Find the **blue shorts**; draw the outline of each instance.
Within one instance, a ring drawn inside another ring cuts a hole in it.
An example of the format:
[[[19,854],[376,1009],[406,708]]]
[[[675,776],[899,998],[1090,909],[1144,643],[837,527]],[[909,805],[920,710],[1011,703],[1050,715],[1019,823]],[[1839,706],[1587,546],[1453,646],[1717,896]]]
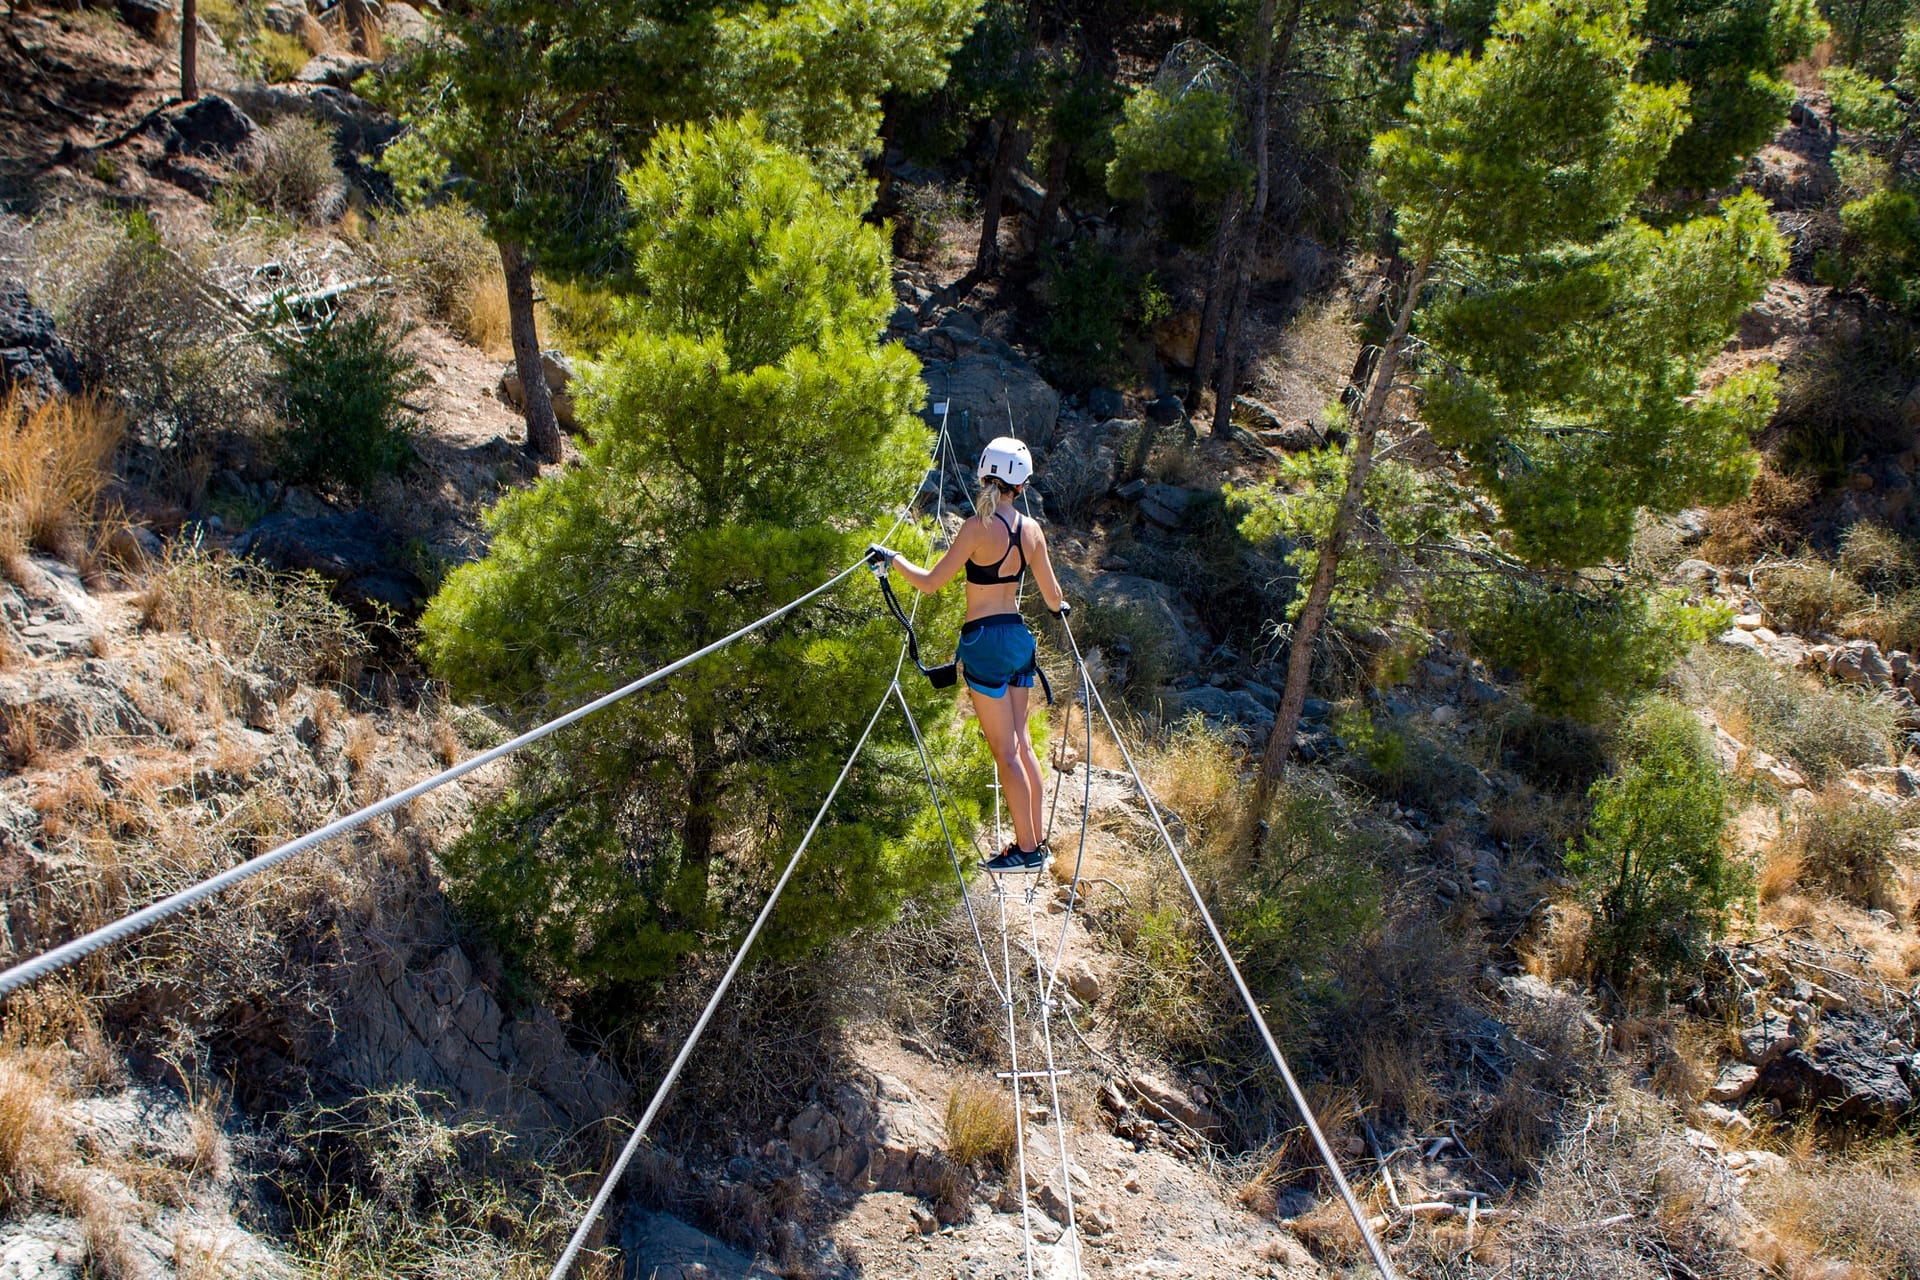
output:
[[[1008,613],[973,620],[963,624],[957,654],[967,686],[986,697],[999,698],[1005,696],[1009,687],[1030,688],[1035,684],[1036,646],[1034,638],[1020,614]]]

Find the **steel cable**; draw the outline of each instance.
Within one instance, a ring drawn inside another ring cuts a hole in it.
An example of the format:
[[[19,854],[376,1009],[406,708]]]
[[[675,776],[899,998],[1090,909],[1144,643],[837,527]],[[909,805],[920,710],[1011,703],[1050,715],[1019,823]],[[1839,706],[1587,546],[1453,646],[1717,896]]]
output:
[[[578,1254],[675,1083],[766,921],[771,915],[791,877],[898,686],[898,678],[906,656],[903,646],[891,681],[808,828],[668,1070],[657,1087],[647,1107],[549,1276],[549,1280],[565,1280]]]
[[[1362,1237],[1369,1254],[1384,1280],[1398,1280],[1397,1274],[1369,1222],[1328,1143],[1304,1093],[1293,1074],[1180,853],[1096,685],[1090,690],[1156,827],[1247,1010],[1250,1015],[1321,1158]]]

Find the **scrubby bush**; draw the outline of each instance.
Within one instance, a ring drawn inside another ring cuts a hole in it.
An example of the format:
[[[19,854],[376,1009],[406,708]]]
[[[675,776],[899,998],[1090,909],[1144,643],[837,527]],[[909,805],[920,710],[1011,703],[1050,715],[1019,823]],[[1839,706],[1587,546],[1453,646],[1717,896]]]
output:
[[[0,401],[0,563],[33,548],[58,555],[81,564],[98,541],[101,530],[101,497],[112,477],[111,464],[125,437],[124,421],[110,404],[92,396],[75,399],[56,397],[35,403],[18,383]]]
[[[270,210],[297,220],[316,223],[331,221],[341,211],[345,188],[335,162],[335,135],[324,123],[292,114],[275,121],[260,131],[261,153],[257,167],[241,179],[241,188],[251,200]]]
[[[1344,713],[1334,722],[1335,733],[1347,747],[1353,767],[1367,785],[1378,794],[1412,808],[1431,810],[1463,794],[1470,794],[1476,781],[1474,767],[1457,757],[1412,723],[1395,717],[1379,716],[1359,708]]]
[[[1593,811],[1583,843],[1569,852],[1569,865],[1582,879],[1596,916],[1590,951],[1599,970],[1622,989],[1642,982],[1658,987],[1681,976],[1693,964],[1740,888],[1739,871],[1724,849],[1725,797],[1720,771],[1703,724],[1687,708],[1656,696],[1640,702],[1615,743],[1620,769],[1592,787]]]
[[[1171,676],[1170,636],[1164,623],[1148,609],[1125,603],[1090,599],[1076,606],[1073,616],[1075,633],[1083,656],[1098,648],[1105,661],[1105,669],[1118,688],[1130,698],[1143,698],[1159,688]]]
[[[506,340],[504,283],[497,252],[480,219],[462,205],[447,203],[414,210],[379,222],[370,245],[380,269],[420,301],[429,317],[446,322],[473,343],[487,350]]]
[[[955,224],[963,222],[973,214],[965,187],[958,184],[929,182],[899,185],[895,190],[907,256],[925,258],[935,253],[945,232]]]
[[[1142,273],[1117,252],[1093,240],[1077,240],[1045,257],[1043,291],[1048,303],[1040,334],[1047,368],[1056,381],[1076,392],[1125,372],[1128,342],[1165,315],[1169,303],[1150,273]]]
[[[55,317],[89,387],[114,392],[135,440],[177,452],[191,451],[216,432],[249,430],[259,418],[263,364],[253,343],[235,340],[236,319],[217,304],[217,293],[197,261],[167,245],[155,224],[143,214],[121,216],[90,206],[70,206],[35,224],[32,291]]]
[[[1844,620],[1867,605],[1871,597],[1861,586],[1840,572],[1837,566],[1814,560],[1796,560],[1764,567],[1753,574],[1756,593],[1772,619],[1787,629],[1806,634],[1837,630]]]
[[[1506,763],[1533,785],[1557,793],[1585,793],[1607,766],[1606,749],[1602,734],[1591,726],[1571,718],[1530,714],[1505,728],[1502,737]]]
[[[414,359],[400,348],[400,335],[378,311],[348,316],[338,311],[299,337],[276,336],[268,340],[279,366],[286,428],[282,441],[284,475],[291,481],[341,484],[365,496],[378,478],[404,470],[414,457],[411,438],[417,425],[404,400],[425,381]]]
[[[1723,608],[1689,606],[1672,594],[1625,587],[1597,591],[1570,589],[1540,580],[1499,578],[1468,595],[1441,602],[1442,610],[1464,624],[1474,651],[1492,665],[1517,671],[1526,681],[1531,700],[1544,713],[1587,719],[1655,687],[1691,644],[1723,629],[1730,617]]]
[[[184,632],[217,649],[225,658],[261,669],[285,673],[309,682],[353,685],[372,648],[347,609],[332,597],[327,581],[312,573],[276,574],[251,558],[223,556],[190,541],[175,541],[149,578],[137,601],[143,628]]]
[[[1850,525],[1842,536],[1838,567],[1851,579],[1869,591],[1889,592],[1920,583],[1920,561],[1916,561],[1913,545],[1882,523],[1864,521]]]
[[[1797,858],[1800,878],[1818,883],[1840,896],[1868,907],[1897,908],[1899,878],[1895,858],[1904,821],[1897,807],[1865,796],[1840,783],[1824,789],[1811,805],[1796,809],[1786,843]]]
[[[1686,699],[1711,706],[1724,727],[1734,736],[1772,754],[1788,758],[1816,784],[1861,765],[1886,762],[1896,726],[1895,706],[1869,691],[1851,686],[1830,686],[1816,678],[1781,671],[1756,655],[1703,647],[1680,671],[1677,683]]]

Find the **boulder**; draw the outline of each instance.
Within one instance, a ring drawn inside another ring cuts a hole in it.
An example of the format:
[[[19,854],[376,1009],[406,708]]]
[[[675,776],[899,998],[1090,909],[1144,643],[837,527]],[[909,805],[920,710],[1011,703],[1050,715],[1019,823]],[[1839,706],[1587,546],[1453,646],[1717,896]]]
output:
[[[1143,1072],[1132,1075],[1126,1082],[1126,1089],[1137,1102],[1139,1109],[1155,1119],[1173,1123],[1204,1135],[1217,1135],[1222,1127],[1220,1118],[1204,1103],[1157,1075]]]
[[[1185,310],[1165,317],[1154,324],[1152,334],[1156,355],[1170,367],[1187,369],[1194,365],[1198,349],[1200,334],[1200,313],[1195,310]]]
[[[334,127],[339,146],[351,156],[375,153],[398,135],[403,126],[392,115],[346,89],[332,86],[294,83],[286,85],[249,85],[234,89],[235,100],[252,115],[264,117],[297,114]]]
[[[627,1214],[618,1240],[625,1264],[625,1276],[712,1280],[778,1280],[778,1274],[756,1265],[753,1258],[732,1249],[716,1239],[669,1215],[646,1211],[634,1211]]]
[[[1185,524],[1190,507],[1202,496],[1203,491],[1164,484],[1152,483],[1143,486],[1134,492],[1132,499],[1145,518],[1167,529],[1178,529]]]
[[[365,511],[304,517],[281,514],[264,519],[235,543],[235,553],[251,556],[280,571],[311,571],[335,584],[337,596],[352,608],[377,604],[405,615],[416,612],[425,599],[424,586],[411,571],[389,559],[391,538],[379,521]]]
[[[381,35],[388,45],[408,42],[429,43],[435,34],[435,24],[416,7],[398,0],[387,0],[381,11],[380,19]]]
[[[1170,725],[1198,715],[1217,728],[1243,728],[1263,732],[1272,728],[1276,715],[1245,691],[1228,691],[1208,686],[1199,686],[1192,689],[1166,693],[1161,700],[1162,720]]]
[[[261,22],[266,28],[281,35],[298,36],[308,15],[304,4],[268,3],[260,11]]]
[[[1190,669],[1198,665],[1202,657],[1205,628],[1174,587],[1142,576],[1115,572],[1100,573],[1090,577],[1064,564],[1055,564],[1069,600],[1087,602],[1132,615],[1156,633],[1165,646],[1168,662],[1175,668]]]
[[[296,84],[326,85],[348,90],[362,76],[379,65],[371,59],[344,52],[327,52],[312,57],[294,77]]]
[[[1828,676],[1846,683],[1860,684],[1874,687],[1886,687],[1892,684],[1892,668],[1877,646],[1870,641],[1853,641],[1834,650],[1828,658],[1826,667]]]
[[[165,118],[170,129],[164,146],[169,155],[184,154],[195,158],[229,160],[249,157],[257,151],[259,130],[253,119],[227,98],[217,94],[207,94],[186,108]]]
[[[145,38],[158,43],[168,43],[179,29],[172,0],[117,0],[117,10],[121,21]]]
[[[77,394],[83,389],[79,365],[57,332],[51,314],[33,304],[24,286],[15,281],[0,283],[0,391],[19,383],[27,385],[39,397],[58,393]]]
[[[1060,408],[1060,395],[1029,365],[1018,359],[978,353],[958,355],[950,360],[927,363],[922,373],[932,402],[949,401],[953,411],[948,423],[954,444],[963,462],[970,466],[986,443],[997,436],[1012,434],[1038,451],[1053,447]]]
[[[1754,1067],[1764,1069],[1796,1045],[1797,1039],[1788,1016],[1769,1011],[1739,1032],[1740,1052],[1743,1060]]]
[[[1093,387],[1086,395],[1087,410],[1095,419],[1102,420],[1123,419],[1126,413],[1126,404],[1124,396],[1118,391],[1107,387]]]
[[[1841,1120],[1894,1124],[1915,1105],[1912,1057],[1880,1027],[1865,1020],[1835,1016],[1824,1020],[1820,1035],[1809,1044],[1788,1049],[1763,1068],[1757,1088],[1764,1095],[1798,1107],[1816,1106]]]
[[[1736,1101],[1744,1097],[1752,1090],[1760,1075],[1760,1069],[1749,1063],[1737,1061],[1723,1065],[1707,1095],[1710,1100],[1717,1103]]]
[[[541,355],[542,367],[557,420],[562,428],[570,432],[577,430],[576,401],[569,389],[574,377],[574,367],[571,360],[558,350],[542,350]],[[508,362],[503,371],[498,388],[500,397],[518,412],[526,411],[524,388],[516,362]]]

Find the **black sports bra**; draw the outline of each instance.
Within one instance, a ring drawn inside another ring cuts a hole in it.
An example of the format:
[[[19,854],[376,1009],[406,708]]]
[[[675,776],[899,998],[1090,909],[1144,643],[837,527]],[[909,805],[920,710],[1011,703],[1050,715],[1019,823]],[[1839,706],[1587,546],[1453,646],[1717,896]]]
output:
[[[1007,527],[1010,545],[1000,559],[991,565],[981,565],[969,560],[965,563],[966,582],[976,585],[998,585],[1017,582],[1023,577],[1026,567],[1026,560],[1019,532],[1019,514],[1015,513],[1015,524],[1008,524],[1003,515],[996,512],[995,519]],[[1012,574],[1002,575],[998,572],[1009,557],[1018,552],[1020,559],[1019,567]]]

